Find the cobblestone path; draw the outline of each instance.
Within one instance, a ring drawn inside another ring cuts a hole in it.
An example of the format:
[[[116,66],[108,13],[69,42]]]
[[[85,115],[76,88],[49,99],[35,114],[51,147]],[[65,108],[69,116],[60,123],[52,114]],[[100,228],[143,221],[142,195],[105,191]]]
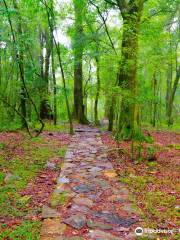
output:
[[[76,129],[76,133],[73,137],[70,145],[66,154],[64,163],[61,169],[61,173],[57,181],[57,185],[52,197],[51,202],[49,206],[44,206],[42,215],[44,220],[41,232],[41,240],[89,240],[93,239],[100,240],[126,240],[135,239],[134,230],[138,223],[139,219],[132,207],[129,198],[129,194],[124,184],[120,183],[119,179],[111,164],[108,160],[106,155],[107,147],[102,142],[100,132],[96,129],[88,127],[81,127]]]

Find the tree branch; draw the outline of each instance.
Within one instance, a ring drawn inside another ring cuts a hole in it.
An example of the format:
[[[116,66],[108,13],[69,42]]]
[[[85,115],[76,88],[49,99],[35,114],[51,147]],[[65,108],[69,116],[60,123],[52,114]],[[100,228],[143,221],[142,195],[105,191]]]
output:
[[[92,5],[95,7],[96,7],[97,10],[99,15],[101,18],[103,22],[105,30],[111,45],[116,55],[117,55],[117,52],[114,46],[114,44],[109,33],[108,27],[107,26],[106,21],[100,10],[98,6],[90,0],[89,1],[91,4]]]

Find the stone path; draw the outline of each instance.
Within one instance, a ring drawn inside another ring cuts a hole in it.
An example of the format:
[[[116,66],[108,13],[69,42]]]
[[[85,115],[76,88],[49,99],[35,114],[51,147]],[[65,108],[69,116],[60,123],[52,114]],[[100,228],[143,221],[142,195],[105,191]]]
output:
[[[44,219],[41,234],[41,240],[89,240],[93,239],[100,240],[107,240],[136,239],[133,233],[138,222],[138,218],[133,209],[129,200],[128,191],[122,183],[120,183],[117,175],[113,168],[112,164],[108,161],[106,153],[107,147],[103,145],[99,131],[95,129],[87,127],[82,127],[77,129],[66,154],[65,161],[62,167],[60,175],[57,181],[57,185],[52,197],[50,206],[44,206],[42,216]]]

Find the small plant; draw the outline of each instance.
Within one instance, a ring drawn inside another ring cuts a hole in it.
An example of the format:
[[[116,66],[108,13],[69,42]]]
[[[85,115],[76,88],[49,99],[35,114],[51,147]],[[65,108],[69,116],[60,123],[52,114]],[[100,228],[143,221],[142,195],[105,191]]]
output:
[[[0,186],[3,182],[5,177],[5,173],[1,172],[0,173]]]
[[[11,230],[5,230],[4,232],[0,233],[0,240],[7,239],[20,240],[18,239],[35,240],[39,240],[39,236],[41,225],[42,224],[38,221],[30,222],[32,221],[24,221],[21,225]]]
[[[180,150],[180,145],[176,145],[175,148],[176,150]]]
[[[0,143],[0,150],[5,148],[5,144],[4,143]]]
[[[155,161],[157,159],[156,156],[156,150],[154,146],[148,146],[147,151],[147,160],[150,161]]]
[[[51,204],[52,207],[56,207],[56,206],[65,204],[69,198],[68,199],[69,195],[68,192],[65,191],[61,193],[55,193],[52,195]]]
[[[132,141],[131,148],[131,152],[132,160],[134,160],[137,162],[135,163],[140,163],[143,159],[142,155],[143,149],[143,142],[139,141],[135,142],[136,141]]]
[[[60,157],[64,157],[67,149],[66,147],[62,147],[59,151],[58,154]]]

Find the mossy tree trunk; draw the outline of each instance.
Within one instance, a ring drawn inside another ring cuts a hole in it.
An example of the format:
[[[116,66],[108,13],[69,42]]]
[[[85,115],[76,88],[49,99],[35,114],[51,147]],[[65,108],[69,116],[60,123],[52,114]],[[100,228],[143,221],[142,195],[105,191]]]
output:
[[[96,89],[96,93],[94,107],[94,115],[95,125],[99,125],[100,124],[98,116],[98,106],[100,91],[101,84],[100,77],[100,73],[99,58],[99,54],[98,56],[99,52],[98,47],[97,48],[97,56],[95,57],[96,65],[96,74],[97,78]]]
[[[45,39],[40,41],[43,41],[41,42],[40,43],[41,47],[44,47],[40,50],[43,52],[45,47],[46,51],[45,57],[41,57],[40,59],[41,67],[41,82],[42,82],[40,91],[41,93],[40,113],[41,118],[44,119],[52,119],[53,117],[52,109],[51,109],[48,97],[49,93],[49,78],[50,62],[52,50],[52,46],[50,36],[48,31],[47,31],[41,36]],[[43,65],[44,63],[44,67]]]
[[[136,79],[137,71],[137,66],[138,44],[139,32],[142,12],[143,10],[144,1],[138,0],[140,1],[129,1],[129,2],[117,0],[118,5],[121,11],[123,19],[123,27],[122,46],[122,50],[120,67],[119,72],[119,80],[118,84],[123,91],[120,113],[117,129],[117,139],[129,139],[133,138],[134,133],[138,127],[138,106],[136,102],[137,92],[137,77]]]
[[[81,124],[87,123],[87,120],[85,114],[85,108],[83,102],[83,72],[82,68],[83,62],[84,39],[83,26],[83,21],[86,2],[85,0],[73,0],[75,15],[75,31],[73,40],[74,60],[74,116]]]

